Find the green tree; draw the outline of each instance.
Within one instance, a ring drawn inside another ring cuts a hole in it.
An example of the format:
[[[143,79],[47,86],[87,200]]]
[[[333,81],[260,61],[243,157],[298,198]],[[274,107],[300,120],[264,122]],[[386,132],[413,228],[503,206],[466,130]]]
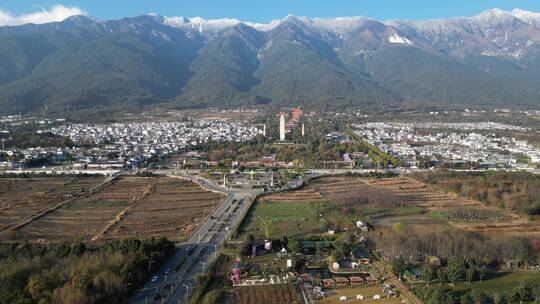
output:
[[[219,290],[212,290],[204,297],[203,304],[212,304],[217,303],[219,298],[221,294],[221,291]]]
[[[324,255],[325,251],[325,248],[323,244],[321,243],[317,243],[316,246],[316,254],[317,256],[321,256]]]
[[[502,297],[501,293],[497,291],[491,293],[491,297],[493,301],[493,304],[500,304],[504,303]]]
[[[477,269],[478,280],[479,278],[480,282],[482,282],[486,275],[486,268],[482,266]]]
[[[263,229],[265,237],[266,238],[270,240],[273,236],[273,219],[270,217],[261,217],[260,220],[262,229]]]
[[[287,239],[287,246],[290,252],[297,253],[301,252],[301,245],[300,241],[297,236],[289,236]]]
[[[400,233],[404,230],[404,226],[403,223],[395,223],[392,228],[394,232],[399,233]]]
[[[442,292],[438,289],[435,289],[431,294],[429,298],[429,303],[433,304],[437,304],[442,303],[443,296]]]
[[[429,286],[430,281],[434,279],[435,273],[435,272],[434,268],[430,265],[427,264],[422,267],[422,278],[426,283]]]
[[[85,244],[81,242],[79,242],[71,244],[70,249],[70,254],[72,255],[81,256],[86,252],[86,248]]]
[[[401,280],[401,277],[405,271],[407,266],[405,260],[401,257],[399,257],[392,260],[391,265],[392,270]]]
[[[472,266],[467,269],[466,268],[465,275],[469,285],[470,284],[471,284],[475,277],[476,277],[477,271],[475,266]]]
[[[482,290],[478,289],[473,289],[471,293],[471,297],[474,303],[475,304],[480,304],[484,303],[487,297],[485,293]]]
[[[465,263],[463,259],[458,257],[454,257],[449,260],[447,268],[447,275],[448,279],[451,283],[453,285],[462,278],[465,271]]]
[[[471,295],[470,294],[467,294],[463,295],[460,299],[460,304],[474,304],[474,301]]]
[[[439,284],[441,284],[447,280],[447,276],[446,272],[444,268],[441,267],[437,269],[436,273],[437,279],[439,282]]]
[[[517,294],[520,304],[524,301],[531,301],[533,298],[533,292],[536,287],[536,283],[532,282],[533,281],[523,280],[525,281],[520,281],[518,287],[516,287],[515,293]]]

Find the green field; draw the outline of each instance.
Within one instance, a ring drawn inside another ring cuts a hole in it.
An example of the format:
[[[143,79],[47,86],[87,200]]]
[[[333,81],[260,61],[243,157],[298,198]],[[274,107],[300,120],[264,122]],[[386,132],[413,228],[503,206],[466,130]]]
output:
[[[540,272],[510,272],[506,273],[498,273],[490,274],[481,282],[477,281],[470,284],[463,282],[457,283],[454,287],[447,283],[440,287],[445,291],[450,291],[454,293],[454,295],[459,297],[475,289],[480,289],[488,294],[509,292],[515,290],[521,281],[530,281],[534,282],[540,287]]]
[[[310,208],[310,204],[306,202],[262,202],[258,201],[252,206],[243,223],[240,230],[242,234],[251,233],[259,237],[264,237],[264,230],[262,227],[262,218],[270,218],[272,221],[272,238],[279,238],[293,234],[304,234],[321,231],[319,222],[316,213]]]

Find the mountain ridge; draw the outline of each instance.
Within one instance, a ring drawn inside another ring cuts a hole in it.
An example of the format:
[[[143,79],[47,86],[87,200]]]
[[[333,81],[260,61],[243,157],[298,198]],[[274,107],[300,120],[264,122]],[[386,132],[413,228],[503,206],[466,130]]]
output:
[[[405,100],[427,101],[437,104],[476,105],[499,105],[507,103],[528,107],[539,105],[540,90],[536,80],[540,75],[540,14],[517,9],[510,11],[492,9],[475,16],[428,20],[396,20],[380,21],[367,17],[312,18],[291,15],[266,24],[241,21],[237,19],[206,20],[202,18],[168,17],[150,14],[116,20],[101,20],[84,16],[73,16],[60,22],[0,27],[0,39],[5,42],[0,48],[0,112],[9,114],[49,108],[64,111],[102,107],[120,109],[164,103],[183,107],[212,106],[223,107],[266,104],[287,105],[299,104],[309,107],[363,107],[367,109],[399,104]]]

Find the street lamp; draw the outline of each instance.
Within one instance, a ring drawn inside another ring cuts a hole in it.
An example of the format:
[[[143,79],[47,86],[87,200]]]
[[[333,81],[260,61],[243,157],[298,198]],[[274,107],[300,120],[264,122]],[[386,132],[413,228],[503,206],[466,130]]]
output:
[[[184,287],[186,287],[186,303],[188,303],[189,295],[189,290],[190,286],[185,284],[181,285]]]
[[[204,262],[198,262],[202,264],[202,270],[201,274],[204,275],[204,270],[206,263]]]
[[[215,244],[211,244],[214,248],[214,261],[217,256],[217,245]]]
[[[150,260],[149,265],[149,274],[153,273],[152,272],[152,266],[153,260]]]
[[[128,287],[131,286],[131,283],[126,282],[124,285],[124,303],[127,303],[128,291]]]

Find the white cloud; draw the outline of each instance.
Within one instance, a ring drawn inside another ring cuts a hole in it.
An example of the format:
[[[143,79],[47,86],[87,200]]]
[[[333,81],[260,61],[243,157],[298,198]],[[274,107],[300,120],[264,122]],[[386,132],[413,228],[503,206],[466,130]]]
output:
[[[7,11],[0,9],[0,26],[4,26],[8,25],[12,26],[30,23],[36,24],[40,24],[52,22],[57,22],[62,21],[67,18],[72,16],[79,15],[86,15],[86,12],[77,7],[68,7],[61,5],[56,5],[48,10],[44,9],[40,11],[22,15],[16,16]]]

